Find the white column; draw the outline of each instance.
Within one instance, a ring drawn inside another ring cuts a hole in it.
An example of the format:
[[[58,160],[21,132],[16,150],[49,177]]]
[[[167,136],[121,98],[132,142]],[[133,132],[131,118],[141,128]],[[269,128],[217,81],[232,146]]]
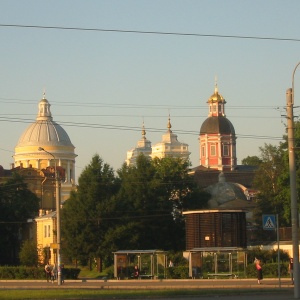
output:
[[[67,172],[66,176],[67,174],[66,178],[66,182],[70,182],[70,178],[71,180],[70,175],[70,162],[68,159],[67,164]]]
[[[36,167],[39,171],[40,169],[40,161],[38,158],[36,161]]]
[[[207,133],[205,137],[206,137],[206,145],[205,160],[205,164],[208,168],[209,161],[209,158],[208,153],[209,155],[208,148],[209,150],[208,142],[208,138]]]

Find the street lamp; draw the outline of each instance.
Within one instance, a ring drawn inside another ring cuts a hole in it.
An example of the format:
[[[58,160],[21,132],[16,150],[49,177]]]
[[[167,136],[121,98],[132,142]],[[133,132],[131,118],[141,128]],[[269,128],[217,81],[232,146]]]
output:
[[[61,246],[61,238],[60,217],[60,188],[59,177],[57,172],[57,168],[56,159],[54,155],[43,148],[39,146],[38,151],[42,151],[48,154],[53,157],[54,161],[55,177],[55,184],[56,190],[55,194],[56,202],[56,215],[57,235],[57,264],[58,276],[57,280],[59,286],[62,284],[61,263],[61,252],[60,254]]]
[[[294,78],[297,67],[300,65],[300,61],[294,69],[292,77],[292,88],[287,89],[286,95],[287,109],[287,120],[288,142],[289,160],[290,182],[291,204],[291,212],[292,234],[293,258],[294,265],[293,267],[294,283],[294,298],[298,299],[299,297],[299,253],[298,220],[298,203],[297,199],[296,176],[295,149],[294,140],[294,117],[293,113],[294,97]]]

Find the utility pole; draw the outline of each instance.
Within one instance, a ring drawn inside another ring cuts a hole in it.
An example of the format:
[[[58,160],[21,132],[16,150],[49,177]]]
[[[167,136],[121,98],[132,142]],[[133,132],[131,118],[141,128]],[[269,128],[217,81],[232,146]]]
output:
[[[287,112],[287,120],[288,142],[289,159],[290,181],[291,205],[291,212],[292,234],[293,255],[294,267],[294,298],[297,299],[299,298],[299,248],[298,225],[298,206],[297,199],[296,176],[295,151],[294,138],[294,129],[293,100],[293,91],[290,87],[286,92]]]
[[[58,285],[62,285],[62,279],[61,260],[61,229],[60,210],[60,206],[61,200],[60,196],[61,194],[60,185],[60,181],[58,172],[57,168],[56,157],[50,152],[39,146],[38,151],[42,151],[48,154],[53,157],[54,162],[55,176],[55,189],[56,209],[56,217],[57,245],[57,281]]]

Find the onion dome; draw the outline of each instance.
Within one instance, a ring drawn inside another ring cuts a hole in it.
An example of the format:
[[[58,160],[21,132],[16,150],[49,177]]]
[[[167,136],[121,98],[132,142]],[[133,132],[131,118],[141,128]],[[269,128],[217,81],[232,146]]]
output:
[[[200,134],[228,134],[235,135],[235,131],[234,127],[230,121],[225,117],[221,116],[213,116],[215,117],[210,117],[205,120],[202,124],[202,125],[200,129]]]

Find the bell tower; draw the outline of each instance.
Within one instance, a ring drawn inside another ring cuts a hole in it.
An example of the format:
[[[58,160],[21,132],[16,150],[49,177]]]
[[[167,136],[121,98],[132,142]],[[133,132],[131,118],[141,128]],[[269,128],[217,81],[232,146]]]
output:
[[[203,123],[200,129],[199,139],[200,149],[200,165],[209,168],[220,170],[234,170],[237,164],[236,151],[236,139],[235,130],[231,122],[226,118],[225,111],[225,106],[226,102],[222,95],[219,93],[217,83],[215,83],[214,93],[207,101],[209,110],[208,117]]]

